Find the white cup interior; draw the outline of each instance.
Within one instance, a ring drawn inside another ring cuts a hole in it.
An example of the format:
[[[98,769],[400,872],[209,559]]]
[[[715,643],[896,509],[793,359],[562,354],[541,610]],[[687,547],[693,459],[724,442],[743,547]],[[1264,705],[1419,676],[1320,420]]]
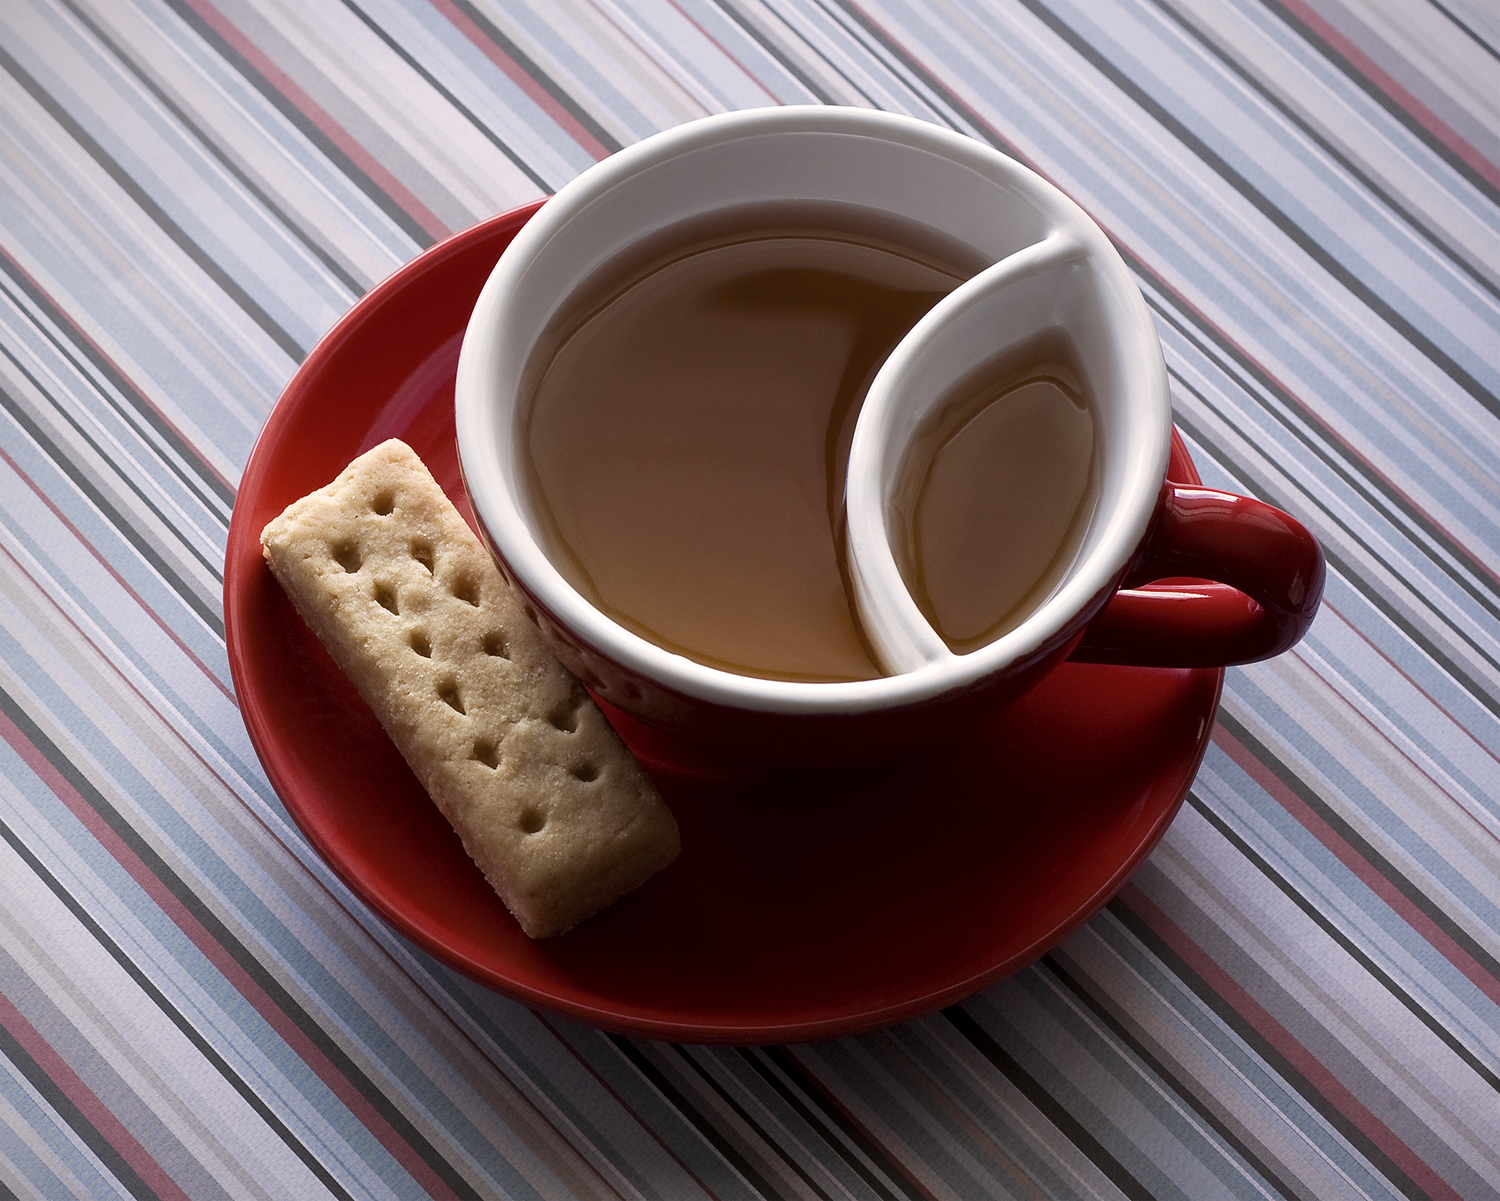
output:
[[[979,143],[922,122],[866,110],[807,106],[737,112],[697,121],[643,141],[586,171],[557,194],[517,235],[484,287],[466,332],[457,379],[456,412],[460,458],[475,513],[520,584],[577,637],[623,666],[684,694],[728,704],[783,712],[856,711],[919,701],[1003,666],[998,655],[896,654],[889,658],[892,677],[843,683],[803,683],[746,677],[710,668],[656,646],[617,625],[576,592],[552,563],[527,483],[524,454],[529,377],[534,351],[559,310],[621,255],[683,222],[750,205],[807,202],[895,218],[961,244],[983,261],[999,264],[959,288],[925,318],[887,363],[884,415],[867,426],[859,471],[872,473],[870,487],[851,500],[850,521],[883,512],[901,440],[922,416],[911,400],[948,372],[972,369],[1029,309],[1027,288],[1047,293],[1050,317],[1071,334],[1099,394],[1130,393],[1104,437],[1132,471],[1108,484],[1122,516],[1091,542],[1090,561],[1114,554],[1116,571],[1142,536],[1165,466],[1170,424],[1160,352],[1140,295],[1108,241],[1078,208],[1028,169]],[[905,588],[883,561],[861,575],[877,615],[901,609]],[[998,288],[996,272],[1066,242],[1068,253]],[[885,541],[883,519],[860,524],[870,548]],[[941,328],[948,312],[967,333]],[[883,656],[887,641],[871,632]]]

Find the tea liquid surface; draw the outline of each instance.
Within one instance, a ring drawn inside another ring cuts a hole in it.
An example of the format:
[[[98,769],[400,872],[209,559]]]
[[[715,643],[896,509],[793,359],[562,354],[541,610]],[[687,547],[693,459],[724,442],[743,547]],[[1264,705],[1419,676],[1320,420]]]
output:
[[[865,643],[846,590],[843,557],[843,479],[855,417],[868,385],[891,349],[929,308],[972,272],[873,240],[778,232],[699,249],[653,266],[586,316],[559,345],[533,393],[527,436],[535,490],[552,528],[558,566],[580,592],[617,621],[659,645],[715,667],[762,677],[816,681],[872,678],[882,674]]]
[[[907,453],[897,493],[897,561],[909,591],[936,631],[956,654],[972,651],[1014,628],[1048,596],[1066,573],[1089,527],[1096,495],[1093,418],[1080,378],[1060,337],[1034,344],[986,368],[957,387]]]

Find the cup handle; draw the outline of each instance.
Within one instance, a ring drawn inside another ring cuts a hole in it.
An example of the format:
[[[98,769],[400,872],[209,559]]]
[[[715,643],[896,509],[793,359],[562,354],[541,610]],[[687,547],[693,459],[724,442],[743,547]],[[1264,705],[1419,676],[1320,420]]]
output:
[[[1319,544],[1301,523],[1279,510],[1257,500],[1200,486],[1166,482],[1142,548],[1119,590],[1089,624],[1070,661],[1175,668],[1231,666],[1274,657],[1296,644],[1309,628],[1321,600],[1326,566]]]

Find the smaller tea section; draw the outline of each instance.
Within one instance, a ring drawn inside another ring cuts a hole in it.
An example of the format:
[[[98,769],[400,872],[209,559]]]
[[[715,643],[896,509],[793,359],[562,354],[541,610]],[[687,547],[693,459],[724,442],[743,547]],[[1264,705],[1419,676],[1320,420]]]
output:
[[[954,654],[971,652],[1017,626],[1055,589],[1079,550],[1098,500],[1094,420],[1082,377],[1065,338],[1054,330],[970,373],[939,402],[907,451],[892,499],[891,543],[902,578],[924,616]]]

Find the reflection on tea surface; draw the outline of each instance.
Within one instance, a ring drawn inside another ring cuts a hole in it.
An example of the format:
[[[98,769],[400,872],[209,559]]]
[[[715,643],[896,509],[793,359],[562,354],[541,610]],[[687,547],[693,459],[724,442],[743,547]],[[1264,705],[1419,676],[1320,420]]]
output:
[[[779,679],[846,680],[880,676],[856,621],[844,582],[842,484],[855,417],[868,385],[891,349],[924,313],[979,265],[956,266],[883,237],[832,236],[784,228],[677,253],[647,267],[563,335],[533,394],[527,434],[535,495],[550,519],[558,566],[581,593],[622,624],[663,647],[728,671]]]

